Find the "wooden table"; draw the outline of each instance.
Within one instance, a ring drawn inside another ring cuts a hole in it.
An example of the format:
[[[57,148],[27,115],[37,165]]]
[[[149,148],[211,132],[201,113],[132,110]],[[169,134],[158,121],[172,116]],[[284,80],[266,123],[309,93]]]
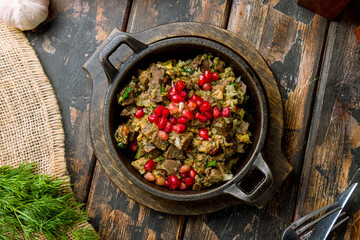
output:
[[[191,0],[182,1],[118,0],[89,1],[81,0],[52,0],[48,20],[34,31],[26,33],[38,55],[46,73],[53,84],[61,109],[66,137],[66,156],[74,190],[79,201],[86,203],[93,226],[104,239],[280,239],[283,231],[291,222],[303,215],[332,202],[351,182],[360,182],[360,46],[353,31],[360,23],[360,2],[353,0],[340,15],[336,21],[330,21],[296,5],[296,0],[264,0],[242,1],[220,0],[207,1]],[[266,207],[262,209],[239,205],[209,215],[190,217],[169,215],[157,212],[138,204],[119,191],[105,174],[94,155],[88,131],[88,111],[92,88],[91,82],[81,67],[115,26],[126,32],[137,32],[162,24],[177,21],[194,21],[214,24],[237,34],[252,44],[264,57],[277,78],[282,95],[285,112],[284,118],[285,122],[284,151],[294,170]],[[360,208],[360,188],[359,186],[348,204],[348,211],[352,217]],[[351,222],[340,228],[332,236],[336,239],[351,239]]]

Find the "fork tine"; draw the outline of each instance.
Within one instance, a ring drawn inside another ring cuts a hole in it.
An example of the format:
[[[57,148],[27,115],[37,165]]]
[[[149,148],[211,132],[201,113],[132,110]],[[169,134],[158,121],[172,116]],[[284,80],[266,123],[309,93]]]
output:
[[[332,227],[331,231],[335,230],[338,227],[349,219],[349,216],[347,216],[343,219],[342,220],[338,220],[334,226]],[[302,240],[307,240],[310,236],[312,234],[313,230],[312,230],[308,232],[299,238]],[[346,213],[347,212],[343,212],[339,215],[338,219],[339,219],[345,215]]]
[[[338,204],[335,202],[331,204],[330,204],[319,209],[315,211],[310,213],[299,219],[291,225],[292,228],[296,228],[300,226],[304,223],[310,219],[314,216],[325,210],[326,210]]]
[[[318,222],[335,212],[339,210],[340,208],[341,210],[341,206],[339,206],[327,212],[321,216],[307,224],[303,227],[295,231],[299,235],[306,231],[307,230],[311,227],[315,225]]]

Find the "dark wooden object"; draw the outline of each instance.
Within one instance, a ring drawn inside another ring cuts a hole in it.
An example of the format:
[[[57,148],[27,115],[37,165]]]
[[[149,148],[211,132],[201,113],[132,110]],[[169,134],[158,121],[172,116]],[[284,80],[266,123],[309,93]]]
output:
[[[360,26],[358,26],[354,31],[354,32],[359,43],[360,43]]]
[[[195,36],[207,38],[216,41],[221,42],[242,56],[253,68],[258,75],[265,89],[268,98],[270,118],[268,139],[264,148],[264,155],[269,166],[273,174],[273,183],[270,190],[262,198],[261,202],[256,203],[259,207],[268,201],[271,196],[277,189],[289,173],[291,169],[283,154],[281,149],[282,129],[283,123],[281,97],[274,78],[266,63],[258,52],[247,43],[235,35],[221,29],[207,25],[192,23],[175,23],[171,25],[165,25],[142,32],[130,35],[139,40],[147,44],[166,38],[174,36]],[[149,207],[159,211],[175,214],[188,215],[194,215],[212,212],[229,206],[238,203],[238,200],[221,196],[208,200],[185,202],[172,201],[159,198],[148,193],[136,186],[128,179],[123,174],[110,155],[109,151],[106,146],[103,130],[103,110],[104,98],[107,86],[107,79],[99,63],[99,52],[102,48],[101,46],[87,62],[84,67],[88,72],[93,81],[93,94],[91,102],[90,115],[90,125],[92,140],[98,159],[101,163],[107,174],[119,188],[129,196],[139,202]],[[121,33],[117,30],[115,30],[103,44],[104,45],[116,35]],[[125,59],[124,51],[117,51],[118,56],[115,59]]]
[[[297,0],[297,3],[302,6],[322,16],[331,20],[335,19],[351,0]]]

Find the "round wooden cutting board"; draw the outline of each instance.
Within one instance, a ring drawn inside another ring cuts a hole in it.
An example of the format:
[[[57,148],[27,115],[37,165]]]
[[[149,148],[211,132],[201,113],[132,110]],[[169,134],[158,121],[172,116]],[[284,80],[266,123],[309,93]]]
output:
[[[256,49],[238,36],[226,30],[211,25],[199,23],[172,23],[153,28],[142,32],[131,34],[122,32],[116,28],[114,30],[85,64],[84,68],[87,72],[93,83],[93,90],[90,108],[90,117],[89,122],[92,141],[97,158],[108,176],[121,191],[139,203],[158,211],[172,214],[183,215],[196,215],[210,213],[241,202],[235,198],[227,195],[222,195],[211,199],[185,202],[164,199],[151,194],[137,186],[124,175],[112,157],[106,144],[103,125],[104,120],[103,115],[105,97],[108,85],[108,81],[99,60],[100,52],[106,44],[110,42],[114,37],[125,34],[131,36],[145,44],[149,44],[166,38],[180,36],[191,36],[205,38],[222,44],[236,52],[243,57],[258,75],[265,90],[269,106],[270,121],[267,140],[263,151],[265,159],[273,175],[273,184],[254,205],[260,207],[267,203],[291,171],[292,167],[285,158],[281,147],[283,131],[283,108],[280,93],[274,76],[264,59]],[[132,52],[120,47],[111,57],[112,62],[117,65],[128,58]]]

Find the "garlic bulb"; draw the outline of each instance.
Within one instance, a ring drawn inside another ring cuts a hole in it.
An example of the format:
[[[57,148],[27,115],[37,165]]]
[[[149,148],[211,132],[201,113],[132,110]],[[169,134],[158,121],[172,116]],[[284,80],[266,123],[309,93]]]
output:
[[[4,23],[10,26],[18,28],[21,30],[31,30],[37,26],[47,18],[48,14],[48,7],[51,0],[0,0],[0,20]]]

